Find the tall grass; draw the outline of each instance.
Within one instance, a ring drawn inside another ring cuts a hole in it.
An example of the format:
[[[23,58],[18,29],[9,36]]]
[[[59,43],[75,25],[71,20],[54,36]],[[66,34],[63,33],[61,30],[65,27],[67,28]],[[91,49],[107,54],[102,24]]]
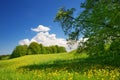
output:
[[[92,58],[85,54],[78,54],[74,55],[73,53],[62,53],[60,54],[55,54],[37,55],[29,55],[13,59],[7,60],[1,60],[0,63],[0,80],[119,80],[120,78],[120,63],[116,61],[120,61],[119,57],[118,56],[114,59],[110,60],[112,58],[107,56],[101,57],[94,57]]]

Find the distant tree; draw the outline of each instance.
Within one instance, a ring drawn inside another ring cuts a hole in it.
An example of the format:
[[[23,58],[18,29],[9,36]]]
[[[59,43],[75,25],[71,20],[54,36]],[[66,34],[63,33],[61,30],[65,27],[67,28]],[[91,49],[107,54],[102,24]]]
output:
[[[45,47],[46,53],[47,54],[51,54],[52,53],[52,49],[49,47]]]
[[[29,45],[28,50],[28,54],[40,54],[40,49],[41,51],[39,44],[37,42],[33,42]]]
[[[66,52],[66,51],[65,47],[60,46],[56,45],[52,45],[54,46],[49,46],[48,49],[50,53],[59,53]]]
[[[66,52],[66,51],[65,47],[60,46],[59,49],[59,53]]]
[[[56,45],[52,46],[48,46],[46,47],[41,44],[35,43],[37,42],[32,42],[29,46],[25,45],[19,45],[15,47],[17,48],[15,48],[10,56],[10,58],[20,57],[21,56],[35,54],[48,54],[57,53],[66,52],[66,49],[64,47],[60,47]],[[0,58],[1,60],[1,56]]]
[[[43,47],[45,48],[45,54],[48,54],[48,50],[47,47]]]
[[[46,51],[45,47],[41,44],[39,44],[40,48],[40,54],[45,54],[46,52]]]
[[[52,48],[52,53],[57,53],[57,49],[56,46],[50,46],[51,50]]]
[[[3,55],[0,55],[0,60],[5,60],[10,58],[10,55],[9,54],[5,55],[7,54]]]
[[[26,45],[20,45],[16,46],[16,47],[13,51],[10,57],[11,58],[13,58],[23,56],[27,54],[27,50],[28,46]]]
[[[59,51],[59,47],[60,46],[56,45],[55,46],[57,50],[57,53],[61,52]]]

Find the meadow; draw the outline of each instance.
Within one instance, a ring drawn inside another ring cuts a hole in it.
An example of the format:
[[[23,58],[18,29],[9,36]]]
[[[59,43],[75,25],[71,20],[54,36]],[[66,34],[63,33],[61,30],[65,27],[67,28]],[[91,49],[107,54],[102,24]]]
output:
[[[0,80],[120,80],[120,61],[119,56],[114,57],[114,58],[110,56],[90,57],[85,53],[79,54],[74,54],[74,52],[70,52],[72,53],[68,53],[50,54],[46,54],[32,55],[28,55],[17,58],[5,60],[0,60]]]

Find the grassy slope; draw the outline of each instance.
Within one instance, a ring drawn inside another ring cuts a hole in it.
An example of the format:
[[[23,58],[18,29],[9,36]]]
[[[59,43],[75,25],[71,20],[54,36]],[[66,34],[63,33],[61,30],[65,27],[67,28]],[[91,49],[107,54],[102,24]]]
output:
[[[1,60],[0,63],[0,80],[89,80],[93,79],[94,80],[99,79],[99,80],[103,79],[108,80],[112,79],[119,80],[120,72],[119,66],[119,62],[113,64],[109,64],[107,63],[111,63],[109,59],[111,59],[110,57],[104,58],[106,57],[94,58],[86,58],[89,57],[85,54],[79,55],[75,55],[66,53],[63,53],[59,54],[55,54],[37,55],[31,55],[25,56],[18,58],[7,60]],[[108,60],[107,62],[105,61],[104,63],[104,60]],[[114,62],[116,62],[115,60]]]
[[[73,58],[71,53],[70,55],[69,53],[69,56],[67,53],[63,53],[61,54],[53,54],[39,55],[29,55],[21,57],[8,60],[1,60],[0,63],[0,78],[1,78],[0,80],[7,80],[7,79],[11,80],[18,79],[16,78],[23,80],[23,78],[26,79],[24,78],[29,79],[33,80],[32,79],[29,75],[33,76],[32,75],[32,73],[28,74],[23,74],[25,75],[21,74],[23,72],[19,72],[19,69],[17,69],[23,66],[34,65],[39,64],[52,63],[53,61],[60,60],[66,60],[66,59],[68,60]],[[30,77],[25,77],[28,76]]]

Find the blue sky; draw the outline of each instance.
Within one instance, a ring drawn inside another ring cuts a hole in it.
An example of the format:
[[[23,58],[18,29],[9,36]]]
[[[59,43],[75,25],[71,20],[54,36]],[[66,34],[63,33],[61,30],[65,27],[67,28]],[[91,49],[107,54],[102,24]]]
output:
[[[37,34],[30,29],[32,28],[36,28],[39,26],[37,25],[42,25],[46,26],[50,28],[50,30],[49,34],[53,34],[52,33],[56,34],[56,37],[61,38],[66,38],[66,37],[63,32],[59,24],[54,22],[53,21],[55,16],[57,12],[60,7],[65,6],[67,8],[71,8],[73,7],[77,9],[80,9],[80,2],[82,2],[82,0],[0,0],[0,54],[10,54],[14,48],[18,45],[19,41],[23,39],[30,39]]]

